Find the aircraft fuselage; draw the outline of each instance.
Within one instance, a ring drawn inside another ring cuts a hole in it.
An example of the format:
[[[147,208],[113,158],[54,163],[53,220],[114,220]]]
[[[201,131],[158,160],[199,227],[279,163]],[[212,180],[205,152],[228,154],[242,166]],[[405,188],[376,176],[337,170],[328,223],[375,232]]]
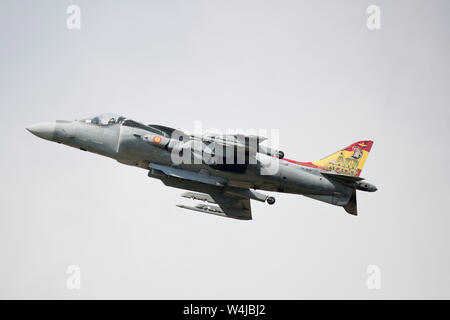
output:
[[[121,163],[138,167],[148,170],[150,177],[159,178],[166,184],[175,187],[184,188],[189,185],[191,190],[207,191],[208,186],[203,183],[237,189],[255,189],[296,194],[300,194],[335,205],[346,206],[355,188],[341,181],[329,178],[322,174],[322,170],[297,164],[260,153],[255,154],[255,163],[220,165],[204,163],[180,163],[174,166],[172,155],[174,141],[167,132],[146,126],[131,120],[102,124],[85,121],[59,121],[35,124],[27,128],[32,133],[42,138],[114,159]],[[193,172],[188,180],[183,176],[177,176],[176,172],[168,174],[164,168],[173,168],[169,170],[181,170]],[[265,166],[275,166],[276,170],[269,174],[264,174],[263,162]],[[177,177],[186,181],[182,183],[177,182]],[[214,180],[211,184],[210,179],[217,179],[217,184]]]

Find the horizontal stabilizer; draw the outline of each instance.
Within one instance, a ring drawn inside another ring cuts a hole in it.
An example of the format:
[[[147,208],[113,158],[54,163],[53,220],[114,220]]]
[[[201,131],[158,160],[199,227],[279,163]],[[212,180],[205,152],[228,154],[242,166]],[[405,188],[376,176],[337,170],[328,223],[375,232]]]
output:
[[[321,174],[325,176],[341,182],[348,183],[352,183],[363,180],[365,179],[357,176],[353,176],[341,174],[334,173],[328,172],[321,172]]]

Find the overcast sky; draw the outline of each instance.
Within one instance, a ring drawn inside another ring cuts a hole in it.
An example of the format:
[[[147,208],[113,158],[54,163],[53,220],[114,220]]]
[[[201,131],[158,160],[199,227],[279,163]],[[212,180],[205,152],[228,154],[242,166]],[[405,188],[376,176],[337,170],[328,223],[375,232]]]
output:
[[[450,298],[449,172],[445,162],[449,160],[450,36],[448,1],[194,1],[0,1],[0,114],[3,121],[0,142],[1,187],[0,192],[0,298],[97,298],[202,299],[399,298]],[[358,140],[371,139],[375,143],[361,175],[379,188],[376,193],[358,192],[358,217],[350,216],[342,209],[298,195],[272,194],[278,199],[274,206],[252,201],[253,221],[220,218],[177,208],[182,190],[167,188],[160,181],[148,178],[144,170],[120,164],[113,160],[39,139],[24,129],[32,123],[61,119],[79,119],[105,112],[119,113],[139,121],[192,129],[197,119],[207,128],[280,129],[280,146],[287,158],[303,161],[316,160]],[[368,30],[366,8],[373,3],[381,8],[381,30]],[[81,9],[81,30],[68,30],[66,8],[73,3]],[[81,267],[81,290],[69,290],[66,286],[68,265]],[[369,290],[366,284],[370,264],[381,267],[381,290]]]

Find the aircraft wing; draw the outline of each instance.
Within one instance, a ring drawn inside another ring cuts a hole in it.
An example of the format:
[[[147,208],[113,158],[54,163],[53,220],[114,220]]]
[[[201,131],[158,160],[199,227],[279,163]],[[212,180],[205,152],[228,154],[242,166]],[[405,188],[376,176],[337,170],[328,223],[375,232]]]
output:
[[[177,205],[178,207],[190,210],[231,218],[243,220],[252,220],[250,199],[264,202],[267,196],[245,188],[239,188],[227,186],[227,179],[220,177],[208,175],[203,173],[190,171],[175,167],[151,163],[149,165],[150,169],[149,176],[160,179],[165,185],[190,191],[182,194],[182,197],[203,201],[203,203],[199,203],[194,206],[182,205]]]
[[[230,195],[205,194],[193,192],[184,192],[181,197],[204,201],[210,203],[210,204],[201,203],[195,206],[177,205],[178,207],[190,210],[231,218],[243,220],[252,220],[250,199],[245,199]],[[211,204],[218,204],[216,205],[211,205]]]
[[[194,181],[215,186],[223,186],[227,181],[226,179],[219,177],[212,176],[200,173],[181,169],[169,166],[151,163],[149,166],[153,171],[160,172],[170,177]]]

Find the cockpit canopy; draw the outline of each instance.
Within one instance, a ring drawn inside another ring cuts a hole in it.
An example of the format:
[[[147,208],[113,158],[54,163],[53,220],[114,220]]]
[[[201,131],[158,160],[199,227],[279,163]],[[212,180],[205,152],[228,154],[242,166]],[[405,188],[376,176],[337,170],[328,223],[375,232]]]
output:
[[[81,121],[86,123],[90,123],[103,126],[108,125],[122,123],[126,118],[122,116],[116,114],[110,113],[106,113],[90,118],[82,119]]]
[[[82,122],[100,126],[108,126],[114,124],[119,124],[124,126],[136,128],[150,132],[159,135],[167,137],[171,137],[171,136],[175,129],[168,127],[159,125],[155,125],[151,124],[150,125],[146,125],[116,114],[110,113],[105,113],[91,118],[87,118],[80,120]]]

